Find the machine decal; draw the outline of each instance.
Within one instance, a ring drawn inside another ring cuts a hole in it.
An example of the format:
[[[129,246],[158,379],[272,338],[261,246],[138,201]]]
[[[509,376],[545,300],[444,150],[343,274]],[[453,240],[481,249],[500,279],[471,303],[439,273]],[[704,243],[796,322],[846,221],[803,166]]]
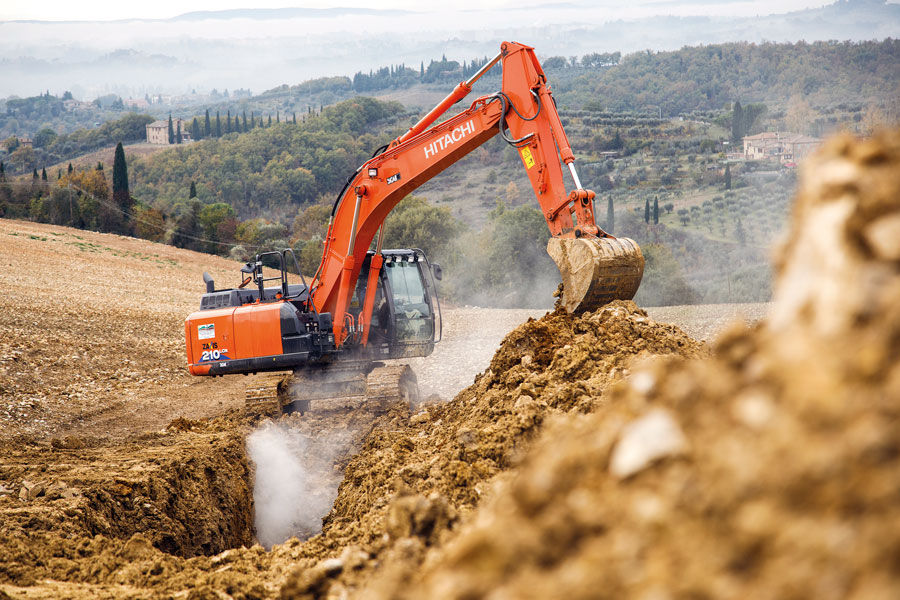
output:
[[[211,339],[215,338],[215,325],[211,323],[209,324],[198,325],[198,339],[202,340],[205,339]]]
[[[535,161],[531,151],[529,147],[525,145],[520,151],[523,162],[527,169],[531,168],[535,165]]]
[[[391,176],[386,179],[386,183],[389,185],[401,179],[400,173],[398,173]]]
[[[210,350],[202,352],[200,360],[200,363],[220,360],[224,359],[229,361],[231,359],[226,354],[228,350],[226,349],[221,350]]]
[[[434,155],[466,137],[467,135],[475,133],[474,121],[470,120],[442,136],[438,138],[429,145],[424,147],[425,157],[426,159]]]

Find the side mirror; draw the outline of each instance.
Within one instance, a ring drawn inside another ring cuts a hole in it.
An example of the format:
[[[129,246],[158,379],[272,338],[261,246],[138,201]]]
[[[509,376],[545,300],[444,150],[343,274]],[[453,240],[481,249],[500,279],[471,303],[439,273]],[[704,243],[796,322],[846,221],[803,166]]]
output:
[[[243,273],[248,274],[252,274],[255,270],[255,263],[252,261],[245,263],[245,265],[239,270]]]
[[[442,279],[442,268],[439,264],[435,263],[431,265],[434,277],[436,280],[441,281]]]

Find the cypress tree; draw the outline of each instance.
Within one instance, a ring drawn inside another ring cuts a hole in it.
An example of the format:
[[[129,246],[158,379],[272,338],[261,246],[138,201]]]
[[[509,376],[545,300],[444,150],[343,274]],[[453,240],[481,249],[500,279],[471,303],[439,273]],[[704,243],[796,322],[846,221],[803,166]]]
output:
[[[4,163],[0,160],[0,181],[4,181],[6,180],[5,171],[5,167]]]
[[[741,221],[740,216],[737,220],[736,225],[735,234],[740,245],[745,245],[746,241],[746,234]]]
[[[654,224],[659,224],[659,209],[658,196],[654,197],[653,212],[653,220]]]
[[[67,174],[71,174],[74,170],[73,166],[71,162],[70,163],[69,161],[68,166]]]
[[[182,141],[182,135],[181,120],[179,120],[177,126],[176,143],[181,145]]]
[[[222,133],[222,131],[219,111],[217,111],[216,114],[215,137],[221,137]]]
[[[41,177],[42,181],[48,181],[46,169],[44,166],[42,169]]]
[[[98,162],[96,169],[98,171],[102,171],[104,170],[103,163],[99,161]]]
[[[206,109],[205,113],[204,136],[208,137],[212,134],[210,117],[209,113],[209,109]]]
[[[246,111],[245,109],[242,114],[242,128],[243,132],[247,132],[248,131],[248,127]]]
[[[39,178],[39,175],[36,169],[37,168],[34,168],[33,173],[33,179],[36,180]]]
[[[649,199],[646,199],[645,202],[644,219],[646,224],[649,224],[650,218],[650,208]]]
[[[175,135],[172,117],[170,113],[168,120],[168,144],[175,144]]]
[[[62,175],[62,169],[58,169],[58,178],[56,179],[60,180]]]
[[[732,182],[731,178],[730,165],[726,163],[725,175],[724,173],[725,190],[730,190],[732,187]]]
[[[744,119],[743,114],[742,107],[739,101],[735,101],[733,109],[732,122],[732,139],[734,143],[741,141],[743,134],[743,124]]]
[[[189,193],[189,199],[192,198],[196,198],[197,196],[196,188],[195,183],[194,181],[191,181]]]
[[[225,125],[225,134],[227,134],[231,133],[232,129],[232,125],[230,113],[230,110],[228,110],[227,113]]]
[[[293,112],[292,121],[293,124],[296,124],[297,122],[296,116],[296,112]]]
[[[609,233],[613,233],[614,227],[614,209],[612,196],[608,197],[606,231]]]
[[[276,111],[276,123],[280,123],[280,111]]]
[[[194,141],[200,140],[202,136],[201,134],[201,130],[198,119],[195,117],[193,120],[192,125],[191,136]]]
[[[269,113],[268,118],[268,120],[267,127],[271,127],[272,123],[271,115]]]
[[[131,209],[132,203],[129,192],[128,181],[127,166],[123,146],[120,141],[115,148],[112,183],[113,197],[114,202],[121,210],[127,214]]]
[[[624,143],[618,130],[616,130],[614,138],[611,145],[612,149],[619,150],[624,147]]]

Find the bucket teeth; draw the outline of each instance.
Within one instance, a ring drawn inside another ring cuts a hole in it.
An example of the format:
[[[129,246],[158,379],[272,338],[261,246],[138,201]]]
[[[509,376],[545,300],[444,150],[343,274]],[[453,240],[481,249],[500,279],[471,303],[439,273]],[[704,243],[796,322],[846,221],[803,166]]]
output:
[[[559,269],[563,284],[562,306],[570,313],[595,309],[613,300],[628,300],[633,298],[641,282],[644,266],[644,259],[638,244],[629,238],[551,238],[548,242],[547,250]]]

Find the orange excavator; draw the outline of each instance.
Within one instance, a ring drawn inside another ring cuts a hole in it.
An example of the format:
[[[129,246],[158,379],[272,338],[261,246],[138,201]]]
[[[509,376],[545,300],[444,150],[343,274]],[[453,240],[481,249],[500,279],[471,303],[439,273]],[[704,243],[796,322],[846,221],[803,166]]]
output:
[[[583,188],[576,172],[573,153],[559,117],[548,82],[531,46],[505,41],[499,54],[463,83],[405,133],[380,149],[351,176],[333,205],[319,268],[309,282],[288,283],[289,271],[301,272],[292,250],[262,253],[241,269],[245,277],[239,288],[218,290],[205,272],[206,290],[199,310],[186,318],[185,331],[189,371],[196,376],[291,370],[295,376],[270,378],[248,389],[247,404],[280,410],[290,403],[292,410],[330,409],[367,403],[386,405],[399,399],[415,401],[419,390],[409,366],[383,364],[382,360],[430,355],[441,334],[440,308],[434,279],[442,279],[439,265],[431,265],[419,249],[383,249],[384,222],[391,210],[407,195],[497,134],[517,149],[551,234],[547,250],[559,268],[563,282],[562,305],[570,312],[593,309],[614,299],[632,299],[640,284],[645,260],[634,240],[614,237],[596,226],[592,191]],[[499,62],[502,66],[502,90],[475,99],[469,108],[435,125],[448,109],[471,92],[473,84]],[[281,275],[265,277],[263,263],[279,265]],[[573,188],[566,192],[564,167],[572,178]]]

